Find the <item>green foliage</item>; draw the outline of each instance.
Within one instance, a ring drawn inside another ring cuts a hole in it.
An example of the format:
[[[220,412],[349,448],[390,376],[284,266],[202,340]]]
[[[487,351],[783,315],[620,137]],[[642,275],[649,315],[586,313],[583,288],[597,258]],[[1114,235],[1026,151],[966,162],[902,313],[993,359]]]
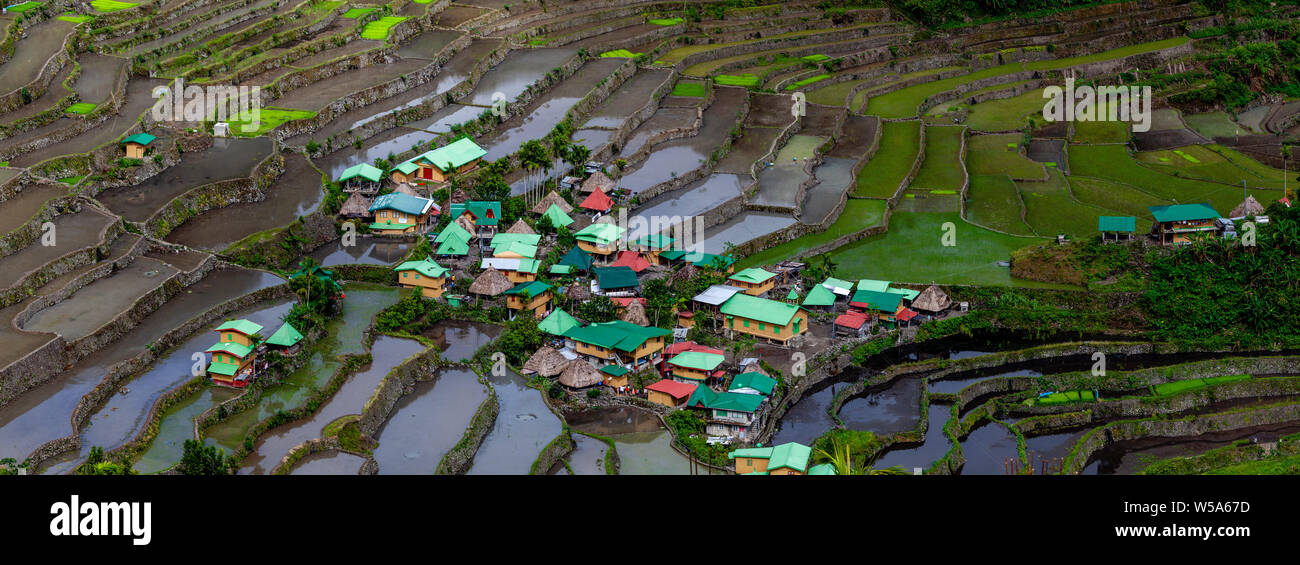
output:
[[[576,312],[577,316],[591,323],[602,323],[612,321],[618,318],[618,312],[617,305],[607,297],[603,296],[594,296],[589,300],[584,302],[579,305]]]
[[[184,475],[199,475],[203,476],[224,475],[229,473],[229,466],[223,450],[214,446],[205,446],[202,442],[195,440],[186,440],[183,446],[184,452],[177,470]]]
[[[722,444],[708,444],[705,430],[707,423],[703,414],[696,410],[685,409],[675,411],[667,416],[666,421],[673,432],[677,444],[685,449],[697,459],[713,465],[724,466],[728,463],[727,454],[729,450]]]

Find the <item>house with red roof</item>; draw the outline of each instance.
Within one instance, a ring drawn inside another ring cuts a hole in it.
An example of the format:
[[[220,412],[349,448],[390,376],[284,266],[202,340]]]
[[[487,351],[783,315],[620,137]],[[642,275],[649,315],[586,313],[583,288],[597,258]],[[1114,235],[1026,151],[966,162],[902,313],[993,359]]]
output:
[[[620,252],[614,262],[609,266],[627,266],[637,273],[641,272],[648,268],[651,264],[648,260],[643,257],[636,251],[625,250]]]
[[[696,388],[696,384],[663,379],[646,387],[647,397],[650,402],[669,407],[676,407],[684,405]]]
[[[597,188],[579,205],[582,208],[596,212],[607,213],[611,211],[613,207],[613,200],[606,195],[601,189]]]

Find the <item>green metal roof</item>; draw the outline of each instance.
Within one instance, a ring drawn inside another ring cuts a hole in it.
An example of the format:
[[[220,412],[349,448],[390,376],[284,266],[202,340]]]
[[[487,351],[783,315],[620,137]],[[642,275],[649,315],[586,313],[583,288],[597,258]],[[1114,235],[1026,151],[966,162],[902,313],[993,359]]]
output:
[[[499,233],[492,237],[489,245],[494,248],[503,245],[507,245],[517,242],[532,246],[537,246],[540,242],[541,236],[537,234]]]
[[[588,270],[592,263],[592,258],[588,253],[575,246],[560,260],[559,264],[571,266],[577,269],[584,270]]]
[[[742,293],[737,293],[721,305],[722,314],[741,317],[781,326],[788,324],[799,310],[798,306],[791,304],[752,296]]]
[[[567,227],[575,222],[572,218],[554,203],[541,215],[549,219],[554,227]]]
[[[720,264],[723,269],[731,265],[735,262],[735,258],[730,256],[724,256],[707,253],[695,253],[685,255],[682,259],[698,267],[715,268]]]
[[[383,210],[394,210],[413,215],[420,215],[431,208],[431,200],[399,192],[393,192],[377,197],[368,209],[372,212]]]
[[[220,342],[205,350],[210,353],[221,352],[228,353],[237,357],[243,358],[248,356],[252,352],[253,348],[249,346],[235,342]]]
[[[635,287],[639,284],[635,271],[628,267],[624,266],[617,266],[615,267],[598,267],[593,269],[595,275],[601,290],[617,289]]]
[[[648,247],[658,249],[668,248],[675,241],[674,238],[661,234],[651,234],[653,235],[644,236],[637,238],[633,241],[634,244]]]
[[[754,447],[752,448],[740,448],[728,453],[728,459],[745,458],[757,458],[766,459],[770,458],[773,447]]]
[[[231,320],[225,322],[216,328],[217,332],[229,330],[236,331],[245,335],[251,336],[261,331],[264,327],[259,324],[243,319]]]
[[[519,261],[519,267],[517,271],[523,273],[536,274],[540,263],[538,260],[529,258],[521,258]]]
[[[454,240],[463,242],[467,242],[474,237],[470,232],[455,222],[452,222],[435,237],[434,243],[444,243],[450,240]]]
[[[868,290],[878,292],[887,292],[889,288],[890,282],[870,279],[859,280],[857,286],[857,290]]]
[[[1132,216],[1098,216],[1098,231],[1121,232],[1132,232],[1136,231],[1136,218]]]
[[[671,334],[671,330],[654,327],[644,327],[621,320],[615,320],[610,322],[593,324],[583,327],[574,328],[566,332],[565,336],[576,341],[611,349],[616,349],[627,352],[633,351],[650,339]]]
[[[339,180],[346,181],[357,177],[361,177],[372,182],[377,182],[381,180],[383,173],[380,169],[365,163],[363,163],[350,167],[344,170]]]
[[[594,223],[581,230],[574,234],[576,239],[593,243],[600,245],[608,245],[618,241],[624,231],[620,226],[610,223]]]
[[[574,266],[555,264],[550,266],[549,273],[552,274],[564,275],[571,274],[574,270]]]
[[[870,309],[888,312],[896,312],[904,296],[898,294],[868,290],[858,290],[853,296],[849,303],[864,303]]]
[[[533,281],[519,284],[505,292],[505,294],[514,295],[521,295],[529,297],[537,297],[549,290],[553,286],[541,281]]]
[[[451,271],[449,269],[440,265],[430,258],[423,259],[425,260],[411,261],[407,261],[401,264],[393,270],[397,272],[408,271],[416,271],[425,276],[433,278],[443,277]]]
[[[420,161],[425,161],[443,171],[449,171],[484,157],[488,153],[467,136],[445,146],[426,152],[414,159]]]
[[[209,373],[213,373],[225,376],[234,376],[239,368],[237,365],[221,362],[213,362],[208,366],[207,371]]]
[[[670,359],[669,363],[676,366],[704,371],[712,371],[722,364],[725,359],[724,355],[704,352],[693,351],[689,351],[676,355]]]
[[[494,255],[500,255],[508,252],[516,254],[524,258],[532,259],[535,258],[538,250],[536,246],[523,243],[524,242],[515,241],[495,248]]]
[[[475,224],[478,226],[497,226],[501,217],[501,203],[498,201],[469,201],[464,203],[452,203],[449,207],[449,213],[451,218],[457,218],[468,210],[475,218]]]
[[[538,329],[551,335],[564,336],[569,330],[581,326],[577,320],[562,309],[557,308],[538,324]]]
[[[146,133],[138,133],[125,138],[122,142],[123,144],[130,143],[135,143],[146,146],[156,140],[156,136]]]
[[[408,175],[414,172],[419,168],[417,164],[412,160],[408,160],[396,166],[393,170],[403,173]]]
[[[400,224],[388,222],[377,222],[368,224],[368,228],[372,230],[405,230],[414,227],[414,224]]]
[[[919,291],[903,288],[890,288],[885,292],[889,293],[902,295],[908,301],[914,300],[921,293]]]
[[[834,304],[836,297],[832,291],[819,284],[812,287],[802,302],[803,306],[830,306]]]
[[[811,476],[834,475],[838,474],[832,464],[828,463],[823,463],[814,466],[808,470],[807,475]]]
[[[1220,218],[1220,214],[1208,203],[1198,203],[1194,204],[1179,204],[1160,206],[1149,206],[1148,208],[1157,222],[1189,221]]]
[[[752,284],[760,284],[776,276],[776,275],[759,268],[749,268],[738,272],[730,276],[728,280],[736,280]]]
[[[853,290],[854,284],[848,281],[831,277],[830,277],[820,284],[824,285],[828,285],[833,288],[842,289],[849,291]]]
[[[687,401],[686,406],[743,412],[755,412],[766,398],[760,395],[726,392],[718,393],[705,386],[698,386]]]
[[[617,377],[628,374],[630,371],[621,365],[612,364],[601,367],[600,372]]]
[[[289,347],[295,345],[303,339],[302,334],[288,323],[286,322],[267,340],[266,344],[284,347]]]
[[[794,442],[774,446],[767,468],[769,474],[773,469],[787,468],[801,472],[806,471],[809,458],[811,454],[811,447]]]
[[[736,375],[732,380],[729,386],[729,390],[735,390],[741,388],[752,388],[765,395],[771,395],[777,383],[776,379],[757,372],[749,372]]]
[[[452,238],[449,239],[440,244],[436,252],[437,255],[444,256],[460,256],[467,255],[469,251],[468,241]]]

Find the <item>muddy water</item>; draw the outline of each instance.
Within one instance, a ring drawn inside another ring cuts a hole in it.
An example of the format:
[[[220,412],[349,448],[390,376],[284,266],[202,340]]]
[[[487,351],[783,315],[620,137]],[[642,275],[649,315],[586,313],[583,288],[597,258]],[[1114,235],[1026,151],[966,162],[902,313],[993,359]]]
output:
[[[844,378],[837,378],[808,393],[805,393],[797,403],[790,407],[781,419],[772,440],[773,445],[778,445],[793,441],[809,445],[826,431],[836,426],[836,423],[827,412],[835,393],[846,385],[846,381],[860,378],[847,374]]]
[[[163,284],[167,279],[178,271],[174,268],[160,261],[140,256],[125,268],[92,283],[62,302],[38,312],[21,327],[26,330],[56,333],[68,340],[75,340],[89,335],[127,309],[142,296]]]
[[[439,350],[443,359],[454,362],[466,361],[472,358],[477,351],[492,341],[503,332],[503,327],[494,325],[477,323],[459,320],[445,320],[422,332],[423,336],[431,339]]]
[[[621,155],[627,158],[639,151],[649,142],[651,137],[671,129],[688,126],[696,120],[697,113],[696,109],[672,108],[660,108],[649,118],[632,131],[623,147]]]
[[[796,222],[791,216],[778,214],[746,211],[717,226],[705,230],[704,253],[721,254],[725,252],[726,244],[740,245],[752,240],[792,225]]]
[[[614,442],[620,461],[619,473],[623,475],[683,475],[690,474],[690,463],[686,458],[671,447],[672,436],[667,430],[662,431],[626,433],[609,436]]]
[[[398,49],[397,54],[404,58],[414,58],[433,59],[445,47],[463,34],[463,32],[434,29],[426,31],[405,43]]]
[[[736,174],[715,173],[682,189],[665,193],[654,198],[637,208],[636,213],[648,217],[696,216],[714,210],[727,202],[740,197],[747,178]]]
[[[301,354],[310,356],[304,365],[280,381],[267,387],[255,407],[235,414],[205,430],[206,443],[224,448],[228,452],[233,452],[243,444],[248,433],[255,425],[279,411],[287,411],[303,405],[315,389],[323,388],[337,371],[341,364],[339,355],[364,353],[363,333],[377,313],[397,301],[397,292],[392,289],[361,288],[350,284],[345,289],[347,295],[343,315],[326,324],[326,335]]]
[[[359,456],[348,453],[333,451],[311,454],[300,460],[290,473],[292,475],[346,475],[357,474],[365,459]]]
[[[185,441],[194,439],[194,418],[210,408],[238,395],[240,391],[225,387],[209,386],[196,395],[191,396],[172,407],[165,413],[159,427],[158,434],[149,447],[134,464],[134,469],[143,474],[154,473],[166,470],[179,462],[183,454],[183,446]]]
[[[16,253],[0,258],[0,288],[9,288],[30,272],[72,251],[98,245],[105,228],[117,220],[93,207],[85,207],[79,212],[57,216],[52,221],[57,245],[47,246],[39,244],[29,245]]]
[[[608,445],[601,440],[575,433],[572,436],[575,446],[567,458],[569,465],[567,469],[563,464],[557,464],[552,470],[551,474],[598,475],[606,474],[604,462],[608,449]],[[568,470],[573,469],[571,474]]]
[[[8,199],[0,202],[0,233],[6,234],[25,224],[35,216],[50,199],[68,194],[68,187],[62,184],[50,183],[42,183],[25,187],[23,191]]]
[[[882,389],[870,391],[850,399],[843,403],[839,412],[839,417],[849,429],[874,432],[878,435],[885,435],[915,429],[919,422],[919,406],[922,389],[922,381],[916,378],[903,378],[896,380]]]
[[[473,93],[459,102],[487,107],[493,103],[493,95],[498,92],[504,95],[506,100],[512,101],[520,95],[528,85],[537,81],[554,69],[559,67],[577,55],[577,50],[569,48],[536,48],[511,51],[500,63],[482,76]]]
[[[394,263],[405,257],[413,243],[395,242],[362,236],[358,236],[354,246],[343,246],[341,239],[322,245],[309,254],[323,266],[354,264],[389,265]]]
[[[167,240],[194,248],[210,251],[219,251],[252,234],[288,224],[316,209],[324,197],[319,174],[301,153],[287,153],[285,157],[285,173],[268,189],[266,199],[260,202],[237,204],[209,211],[188,220],[168,235]]]
[[[109,188],[98,194],[97,199],[111,210],[129,221],[142,221],[146,220],[176,197],[194,188],[215,182],[248,177],[255,166],[272,153],[272,142],[267,138],[240,139],[232,138],[217,138],[211,148],[197,153],[186,153],[181,162],[134,186]]]
[[[50,58],[63,48],[64,39],[74,31],[75,24],[55,19],[50,19],[25,29],[26,36],[20,41],[16,42],[12,58],[0,67],[0,92],[8,93],[22,88],[37,78],[41,70]]]
[[[478,408],[489,393],[473,371],[466,369],[445,369],[434,380],[417,383],[413,392],[403,397],[376,436],[379,444],[373,451],[381,474],[433,474],[445,454],[459,442]]]
[[[584,432],[604,436],[608,436],[639,432],[652,432],[664,429],[660,420],[654,413],[629,406],[615,406],[588,410],[566,416],[566,420],[572,428]]]
[[[417,341],[386,336],[378,336],[370,349],[374,360],[371,364],[351,377],[310,417],[272,430],[262,436],[258,442],[255,451],[242,461],[240,474],[267,474],[295,446],[310,439],[319,438],[324,427],[338,418],[351,414],[359,414],[384,378],[395,367],[423,350],[424,346]]]
[[[602,129],[584,128],[575,131],[572,137],[574,143],[583,145],[591,149],[593,153],[608,144],[613,134],[613,130]]]
[[[406,127],[437,133],[448,133],[452,131],[452,127],[466,123],[476,119],[483,113],[489,110],[476,106],[468,106],[457,104],[450,104],[427,118],[406,124]]]
[[[389,155],[397,156],[411,151],[417,143],[426,149],[429,142],[437,138],[439,134],[403,126],[389,129],[364,141],[362,149],[356,149],[351,146],[334,152],[323,158],[315,161],[316,165],[331,178],[336,179],[349,167],[362,163],[373,164],[375,160],[380,158],[387,159]]]
[[[825,220],[840,201],[846,190],[854,185],[855,178],[852,170],[857,161],[853,159],[828,157],[812,171],[819,182],[808,189],[802,205],[801,222],[807,224],[817,224]]]
[[[1231,431],[1210,432],[1194,438],[1180,439],[1154,438],[1116,443],[1094,454],[1081,474],[1133,474],[1158,461],[1174,457],[1184,457],[1196,455],[1228,445],[1239,440],[1247,440],[1257,435],[1266,434],[1266,438],[1300,433],[1300,426],[1295,423],[1285,423]]]
[[[129,62],[123,58],[96,54],[84,53],[77,56],[82,68],[82,72],[73,86],[80,96],[80,101],[99,104],[107,101],[111,95],[122,68]]]
[[[874,464],[875,468],[901,467],[908,472],[913,472],[916,467],[927,468],[935,461],[943,457],[952,446],[943,432],[943,428],[951,418],[951,406],[947,405],[931,404],[928,411],[928,425],[924,443],[920,446],[908,448],[890,450],[880,457]]]
[[[736,122],[736,115],[745,98],[745,91],[741,89],[719,88],[715,101],[704,112],[702,123],[698,133],[690,137],[671,140],[655,146],[645,161],[620,181],[620,186],[634,192],[640,192],[668,179],[675,173],[680,175],[700,167],[725,139]],[[679,127],[692,123],[678,121],[670,127]],[[629,149],[625,148],[623,154],[629,154]]]
[[[63,98],[70,94],[70,90],[63,85],[70,76],[74,66],[68,63],[57,73],[44,94],[32,101],[11,111],[0,114],[0,123],[10,124],[20,120],[26,119],[51,109]],[[4,30],[0,30],[1,37]]]
[[[0,408],[0,454],[22,458],[43,443],[71,433],[70,416],[82,397],[100,383],[112,365],[137,354],[168,331],[217,304],[258,289],[281,283],[281,279],[268,273],[239,269],[216,270],[163,305],[121,338],[87,357],[51,380],[27,392]]]
[[[101,446],[107,450],[121,445],[136,435],[145,423],[149,411],[158,397],[193,377],[196,363],[201,367],[206,366],[209,356],[203,355],[204,361],[196,361],[195,356],[202,353],[217,342],[214,328],[225,320],[220,320],[196,332],[176,347],[164,353],[143,372],[125,383],[118,393],[109,398],[105,405],[91,417],[82,431],[82,457],[87,454],[92,446]],[[295,301],[287,298],[267,303],[233,314],[231,318],[243,318],[263,326],[268,334],[278,328],[283,318]],[[173,423],[185,427],[185,421]],[[198,407],[198,412],[210,405]],[[220,393],[212,399],[221,398]],[[192,424],[189,429],[192,438]]]
[[[504,376],[489,376],[497,395],[499,404],[499,413],[492,431],[487,435],[474,458],[473,465],[467,474],[527,474],[543,448],[558,436],[562,429],[561,420],[550,411],[538,390],[528,387],[526,379],[511,370]]]
[[[413,73],[430,64],[430,61],[422,59],[399,59],[393,62],[350,70],[325,80],[292,90],[270,104],[278,107],[317,111],[321,110],[335,100],[359,91],[397,79],[402,76]]]
[[[995,378],[1000,378],[1020,376],[1039,376],[1044,374],[1038,371],[1030,369],[1018,369],[1020,370],[1007,371],[989,375],[982,375],[935,381],[929,382],[929,391],[932,393],[947,393],[956,394],[966,387],[978,382]]]
[[[618,128],[632,113],[641,109],[650,102],[650,96],[668,77],[670,72],[666,70],[640,69],[634,76],[626,81],[592,112],[583,127]]]
[[[1077,441],[1085,434],[1088,430],[1077,430],[1054,434],[1026,437],[1027,454],[1036,471],[1040,472],[1042,462],[1048,462],[1053,469],[1057,469]]]
[[[142,114],[150,108],[156,100],[150,95],[153,87],[166,84],[166,80],[141,77],[132,77],[126,86],[126,98],[118,114],[81,134],[64,141],[51,144],[15,157],[10,161],[13,167],[26,167],[57,156],[87,152],[121,137],[127,130],[135,125]],[[24,141],[22,136],[15,136],[14,142]],[[38,130],[24,134],[30,136]]]
[[[959,474],[967,475],[1000,475],[1006,473],[1006,458],[1019,458],[1016,438],[1005,426],[995,423],[987,423],[972,431],[965,440],[961,442],[963,454],[966,461]]]
[[[571,76],[553,87],[545,94],[517,116],[507,122],[490,138],[482,141],[487,153],[485,160],[493,161],[516,152],[524,142],[545,137],[565,116],[569,110],[599,82],[605,79],[622,64],[622,60],[607,58],[590,60]]]
[[[797,203],[796,199],[799,186],[810,177],[804,170],[807,160],[813,156],[815,148],[825,142],[824,138],[802,135],[795,135],[778,151],[771,166],[762,168],[757,175],[759,187],[752,200],[754,204],[793,208]]]

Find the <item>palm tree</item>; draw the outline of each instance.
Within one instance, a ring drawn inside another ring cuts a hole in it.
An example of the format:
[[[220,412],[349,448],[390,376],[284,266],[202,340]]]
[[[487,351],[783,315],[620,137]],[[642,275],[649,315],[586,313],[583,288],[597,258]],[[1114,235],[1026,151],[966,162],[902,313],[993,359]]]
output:
[[[897,466],[879,469],[872,467],[875,457],[858,469],[853,466],[852,454],[848,445],[842,443],[836,439],[832,439],[832,454],[821,448],[817,448],[817,452],[828,460],[834,467],[838,475],[907,475],[906,471]]]

